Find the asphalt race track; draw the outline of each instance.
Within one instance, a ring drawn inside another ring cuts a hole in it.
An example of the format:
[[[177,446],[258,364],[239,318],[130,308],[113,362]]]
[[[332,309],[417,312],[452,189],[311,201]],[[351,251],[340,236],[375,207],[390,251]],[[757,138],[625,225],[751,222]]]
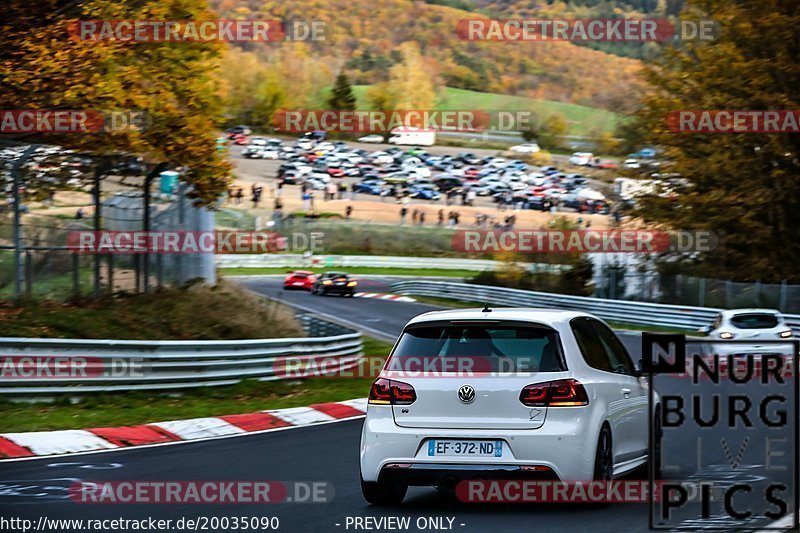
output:
[[[444,517],[442,528],[468,532],[503,531],[616,532],[647,532],[649,511],[647,503],[618,503],[605,506],[578,504],[461,504],[429,488],[412,488],[402,507],[390,509],[370,507],[362,498],[359,485],[358,454],[361,419],[344,422],[184,444],[0,463],[0,516],[27,518],[35,522],[43,515],[50,519],[127,518],[153,518],[177,520],[181,518],[273,516],[280,517],[279,531],[317,532],[366,530],[347,526],[349,517],[411,517],[409,531],[418,531],[416,518]],[[750,429],[700,428],[688,422],[683,428],[665,429],[665,478],[696,482],[715,480],[709,518],[701,519],[699,503],[683,507],[665,522],[656,517],[656,527],[729,530],[734,526],[763,527],[773,521],[761,513],[776,508],[763,500],[766,482],[782,481],[789,488],[780,496],[789,503],[798,497],[792,486],[792,430],[784,427],[776,434],[789,442],[784,444],[785,458],[775,455],[777,444],[766,442],[767,431],[757,423]],[[329,503],[284,503],[272,505],[83,504],[70,501],[65,490],[77,480],[159,480],[163,481],[230,480],[322,481],[332,485],[336,494]],[[409,317],[434,308],[421,304],[354,298],[312,296],[304,292],[281,292],[279,278],[260,277],[240,281],[254,291],[358,325],[389,338],[397,334]],[[778,388],[754,383],[735,385],[729,383],[691,385],[688,379],[656,377],[656,387],[661,394],[676,393],[690,401],[692,393],[706,399],[716,392],[734,392],[748,395],[756,407],[752,416],[756,423],[758,400]],[[719,492],[739,482],[751,483],[753,491],[738,493],[733,501],[738,510],[750,509],[755,515],[752,519],[737,521],[725,516]],[[365,291],[386,292],[386,280],[361,279],[360,288]],[[639,335],[627,334],[622,337],[636,360],[641,356]],[[788,420],[797,420],[797,413],[788,405]],[[721,420],[725,421],[728,411],[723,407]],[[47,531],[75,530],[64,527]]]

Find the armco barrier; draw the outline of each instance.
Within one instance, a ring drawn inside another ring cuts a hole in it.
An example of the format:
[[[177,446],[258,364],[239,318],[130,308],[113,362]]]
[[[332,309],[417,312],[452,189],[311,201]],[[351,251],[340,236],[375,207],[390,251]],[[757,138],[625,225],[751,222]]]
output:
[[[218,268],[265,268],[276,267],[299,268],[320,268],[331,267],[335,268],[358,267],[419,268],[468,270],[472,271],[495,270],[502,262],[491,260],[452,258],[384,256],[321,255],[308,257],[298,254],[221,254],[216,256],[216,260]],[[524,266],[530,266],[525,263],[520,264]]]
[[[11,358],[15,356],[39,358],[83,358],[117,370],[116,375],[94,375],[89,371],[86,376],[54,378],[50,376],[28,377],[15,377],[4,371],[0,377],[0,394],[29,396],[64,393],[78,394],[102,391],[165,390],[236,384],[244,378],[264,380],[282,379],[275,371],[274,363],[287,357],[326,360],[327,369],[336,370],[328,364],[333,357],[341,370],[357,365],[363,355],[363,346],[360,334],[352,329],[307,314],[297,315],[309,337],[256,340],[210,341],[155,341],[0,338],[0,358]]]
[[[392,284],[392,289],[395,293],[447,298],[493,304],[499,306],[528,307],[541,307],[585,311],[607,320],[631,325],[656,326],[693,330],[710,325],[714,318],[722,309],[695,307],[564,295],[490,286],[434,281],[402,281]],[[800,315],[784,315],[795,334],[800,334]]]

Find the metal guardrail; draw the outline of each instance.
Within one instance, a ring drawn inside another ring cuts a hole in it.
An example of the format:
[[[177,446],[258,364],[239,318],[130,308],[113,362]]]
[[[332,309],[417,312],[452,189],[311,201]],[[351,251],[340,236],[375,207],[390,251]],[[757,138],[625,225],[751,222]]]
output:
[[[493,304],[500,306],[525,307],[545,307],[589,312],[606,320],[626,324],[646,326],[657,326],[693,330],[710,325],[721,309],[715,308],[695,307],[565,295],[489,286],[435,281],[402,281],[392,284],[392,291],[397,293],[447,298]],[[790,327],[794,330],[795,334],[800,335],[800,315],[784,315]]]
[[[326,268],[369,267],[400,268],[411,269],[415,268],[436,269],[466,270],[478,272],[488,270],[497,270],[504,262],[494,260],[435,257],[377,256],[337,255],[321,255],[306,257],[300,254],[221,254],[216,256],[217,268],[276,268],[280,267],[295,268]],[[536,268],[560,271],[565,265],[549,264],[535,264],[521,262],[517,264],[527,269]]]
[[[377,256],[331,255],[320,255],[308,257],[298,254],[221,254],[216,257],[218,268],[255,268],[276,267],[315,268],[378,267],[452,269],[476,271],[495,270],[502,262],[491,260],[425,257]]]
[[[236,384],[246,377],[261,380],[278,380],[292,375],[284,366],[289,358],[293,362],[310,362],[324,360],[326,371],[344,370],[358,364],[363,356],[363,347],[360,332],[308,314],[299,314],[299,319],[309,337],[254,340],[213,341],[156,341],[0,338],[0,352],[5,360],[29,357],[45,365],[57,358],[63,358],[71,372],[75,369],[74,360],[88,361],[88,371],[77,371],[75,376],[53,376],[43,375],[15,377],[6,372],[0,375],[0,394],[15,395],[77,394],[104,391],[165,390]]]

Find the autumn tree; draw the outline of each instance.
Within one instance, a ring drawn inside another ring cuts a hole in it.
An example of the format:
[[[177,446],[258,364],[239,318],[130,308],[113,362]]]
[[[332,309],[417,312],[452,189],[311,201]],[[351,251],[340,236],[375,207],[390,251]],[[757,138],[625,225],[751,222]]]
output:
[[[96,0],[44,0],[37,2],[9,0],[3,6],[4,15],[0,24],[0,91],[5,109],[49,110],[138,111],[148,118],[144,129],[128,128],[87,134],[27,136],[24,140],[51,143],[99,155],[124,152],[141,154],[150,162],[168,161],[171,165],[186,167],[185,179],[193,185],[192,195],[202,204],[213,203],[226,188],[229,180],[229,164],[220,158],[215,146],[219,88],[214,74],[222,49],[222,43],[183,42],[179,43],[139,43],[108,40],[81,40],[70,36],[67,24],[72,20],[199,20],[213,18],[204,0],[166,0],[158,1],[122,0],[115,2]]]
[[[420,53],[419,46],[413,42],[406,42],[400,48],[403,60],[390,69],[390,87],[397,109],[412,110],[427,110],[435,108],[436,92],[432,74],[427,69],[423,58]]]
[[[665,51],[663,58],[644,73],[649,86],[635,132],[645,132],[647,143],[663,147],[665,160],[672,163],[662,171],[677,173],[688,181],[688,186],[678,189],[678,199],[652,198],[644,200],[641,215],[682,230],[711,230],[718,238],[718,248],[699,257],[698,274],[747,281],[755,280],[800,282],[800,243],[796,240],[800,222],[800,136],[796,133],[719,133],[705,134],[672,131],[667,119],[670,113],[682,110],[800,110],[800,42],[797,38],[797,28],[800,21],[800,0],[763,0],[759,2],[744,2],[732,0],[688,0],[684,16],[695,18],[713,17],[721,27],[717,37],[710,41],[689,41]]]

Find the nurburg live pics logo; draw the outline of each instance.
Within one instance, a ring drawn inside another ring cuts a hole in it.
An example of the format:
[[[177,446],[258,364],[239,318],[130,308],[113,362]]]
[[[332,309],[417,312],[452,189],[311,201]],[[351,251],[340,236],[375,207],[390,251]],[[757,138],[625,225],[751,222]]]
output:
[[[679,334],[642,333],[642,369],[650,383],[648,395],[650,437],[649,456],[655,458],[654,391],[654,374],[677,378],[689,371],[691,400],[678,393],[681,381],[665,379],[660,388],[662,436],[659,440],[663,471],[686,469],[686,460],[697,461],[688,466],[690,474],[702,477],[697,493],[690,496],[686,487],[679,482],[665,482],[661,489],[660,508],[652,498],[649,507],[650,528],[658,530],[787,530],[788,523],[774,524],[791,516],[793,529],[797,530],[800,520],[797,486],[800,478],[796,422],[800,385],[796,369],[800,355],[800,340],[756,340],[725,341],[702,338],[687,341],[702,348],[688,353],[686,336]],[[668,458],[665,451],[668,436],[676,436],[680,452]],[[685,440],[696,434],[696,459]],[[651,463],[648,473],[648,482],[655,483],[655,466]],[[710,356],[701,353],[704,346],[711,346],[715,353]],[[776,525],[756,527],[757,521],[764,520]],[[792,453],[785,452],[780,446],[791,442]],[[720,451],[724,452],[723,462],[714,462]],[[791,485],[785,478],[791,474]],[[763,438],[764,450],[759,447]]]

